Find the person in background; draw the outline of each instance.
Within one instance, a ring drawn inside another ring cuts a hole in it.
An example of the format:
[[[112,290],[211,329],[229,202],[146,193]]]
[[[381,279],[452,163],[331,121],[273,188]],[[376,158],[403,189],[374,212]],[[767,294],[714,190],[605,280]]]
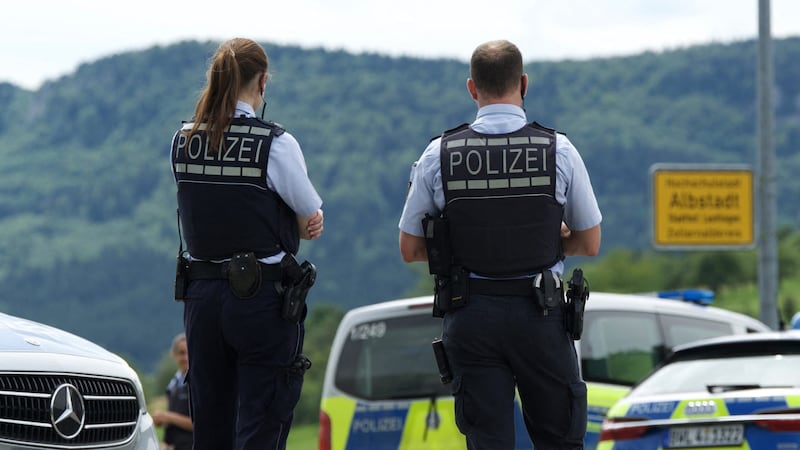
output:
[[[177,370],[174,376],[170,381],[166,389],[167,403],[167,411],[155,411],[152,415],[155,425],[165,427],[163,438],[164,450],[192,450],[192,423],[190,415],[188,386],[184,383],[189,364],[186,338],[184,333],[180,333],[172,340],[171,355],[177,365]]]
[[[563,275],[565,255],[596,255],[599,249],[601,214],[582,158],[566,136],[528,120],[523,106],[528,83],[519,49],[509,41],[501,40],[482,44],[473,51],[466,89],[479,108],[474,122],[447,131],[430,143],[412,169],[409,189],[400,222],[399,247],[404,262],[428,261],[431,274],[436,274],[435,315],[443,316],[442,342],[451,371],[457,427],[466,437],[468,450],[512,450],[515,446],[514,396],[518,389],[526,429],[537,450],[582,449],[588,411],[586,386],[580,376],[572,332],[567,320]]]
[[[323,233],[322,201],[308,177],[304,156],[296,139],[280,125],[263,119],[264,94],[269,77],[267,52],[255,41],[236,37],[221,43],[212,57],[207,73],[207,82],[196,105],[194,118],[177,129],[171,145],[172,170],[177,186],[179,223],[188,249],[178,257],[175,298],[182,301],[190,364],[187,378],[193,424],[194,450],[217,450],[284,449],[310,361],[302,354],[307,310],[304,295],[315,279],[315,268],[297,264],[295,257],[302,239],[316,239]],[[254,114],[261,107],[261,119]]]

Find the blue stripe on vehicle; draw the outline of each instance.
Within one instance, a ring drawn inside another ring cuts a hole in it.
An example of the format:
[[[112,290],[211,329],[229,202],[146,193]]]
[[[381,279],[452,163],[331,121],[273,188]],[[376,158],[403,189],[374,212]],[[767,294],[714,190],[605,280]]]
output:
[[[400,446],[403,430],[410,405],[407,401],[377,405],[357,404],[351,424],[349,436],[347,442],[346,449],[395,450]]]
[[[774,396],[776,397],[758,398],[747,398],[747,397],[727,399],[725,401],[726,406],[730,415],[740,415],[756,413],[766,409],[779,408],[787,408],[787,403],[785,397],[781,396]]]

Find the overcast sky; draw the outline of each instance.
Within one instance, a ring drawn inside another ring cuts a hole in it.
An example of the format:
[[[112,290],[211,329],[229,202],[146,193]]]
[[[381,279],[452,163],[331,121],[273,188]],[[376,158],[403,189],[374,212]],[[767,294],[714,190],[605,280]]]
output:
[[[374,0],[330,0],[196,1],[142,0],[123,2],[88,0],[17,0],[4,3],[0,17],[0,80],[36,90],[42,82],[73,72],[79,64],[117,53],[187,40],[221,40],[237,36],[249,37],[262,42],[423,57],[452,57],[467,61],[475,46],[490,39],[509,39],[518,45],[527,61],[574,59],[635,54],[646,50],[659,51],[706,43],[758,38],[758,0],[414,0],[396,1]],[[771,26],[773,38],[800,36],[800,0],[771,0]]]

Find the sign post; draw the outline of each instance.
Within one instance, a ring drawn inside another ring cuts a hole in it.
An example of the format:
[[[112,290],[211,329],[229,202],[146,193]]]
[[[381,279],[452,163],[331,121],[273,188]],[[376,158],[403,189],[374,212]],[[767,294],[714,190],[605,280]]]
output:
[[[659,249],[687,250],[710,249],[733,250],[754,248],[753,187],[753,172],[747,165],[685,164],[656,164],[651,167],[653,202],[653,246]]]

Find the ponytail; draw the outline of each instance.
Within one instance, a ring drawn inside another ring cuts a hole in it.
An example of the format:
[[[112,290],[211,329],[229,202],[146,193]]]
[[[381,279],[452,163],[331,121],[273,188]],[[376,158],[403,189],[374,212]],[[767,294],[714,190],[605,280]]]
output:
[[[188,138],[195,134],[201,124],[205,123],[211,153],[216,153],[223,143],[224,132],[230,125],[242,87],[255,77],[268,70],[268,61],[267,54],[259,44],[249,39],[241,38],[235,38],[222,43],[218,48],[213,57],[207,73],[207,83],[201,94],[196,106],[192,129],[186,133]]]

